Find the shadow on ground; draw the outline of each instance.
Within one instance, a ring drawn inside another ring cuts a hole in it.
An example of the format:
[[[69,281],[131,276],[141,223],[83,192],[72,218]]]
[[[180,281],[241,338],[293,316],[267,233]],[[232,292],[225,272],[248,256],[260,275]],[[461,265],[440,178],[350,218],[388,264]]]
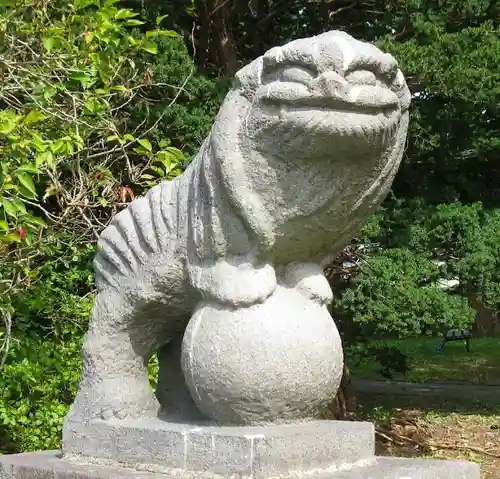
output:
[[[461,399],[435,398],[437,397],[419,395],[413,396],[409,395],[379,394],[356,394],[356,401],[359,409],[358,413],[365,417],[376,419],[377,411],[396,411],[401,409],[412,410],[419,410],[431,414],[440,413],[438,414],[459,413],[465,415],[475,415],[490,416],[493,418],[500,418],[500,387],[499,390],[499,400],[490,399],[476,400],[465,396]]]
[[[473,384],[500,385],[500,338],[491,337],[473,339],[471,343],[471,352],[467,351],[463,341],[452,342],[446,343],[443,352],[436,351],[441,338],[417,338],[402,340],[380,340],[371,342],[369,346],[396,348],[406,355],[408,359],[409,371],[404,376],[397,378],[413,382],[430,381],[455,381]],[[351,371],[356,378],[371,379],[380,379],[380,365],[373,360],[368,360],[361,363],[350,362]]]

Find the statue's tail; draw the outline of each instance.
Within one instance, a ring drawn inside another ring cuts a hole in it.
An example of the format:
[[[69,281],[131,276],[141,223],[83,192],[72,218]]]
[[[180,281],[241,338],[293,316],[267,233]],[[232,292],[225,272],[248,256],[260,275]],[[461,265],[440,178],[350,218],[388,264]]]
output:
[[[98,242],[98,252],[94,260],[97,288],[101,290],[109,286],[119,288],[121,278],[131,276],[139,268],[150,260],[152,256],[166,250],[167,244],[177,237],[178,220],[177,216],[178,206],[178,181],[164,181],[151,189],[146,195],[135,200],[124,210],[117,214],[109,225],[103,232]]]

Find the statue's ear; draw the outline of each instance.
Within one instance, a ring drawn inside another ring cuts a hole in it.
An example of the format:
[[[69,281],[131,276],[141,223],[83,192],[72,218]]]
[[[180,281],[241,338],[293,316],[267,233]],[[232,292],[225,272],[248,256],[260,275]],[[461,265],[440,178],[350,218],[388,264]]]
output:
[[[262,75],[263,61],[262,57],[260,57],[239,70],[236,74],[233,84],[233,89],[240,90],[249,99],[253,97],[257,89],[262,84]]]

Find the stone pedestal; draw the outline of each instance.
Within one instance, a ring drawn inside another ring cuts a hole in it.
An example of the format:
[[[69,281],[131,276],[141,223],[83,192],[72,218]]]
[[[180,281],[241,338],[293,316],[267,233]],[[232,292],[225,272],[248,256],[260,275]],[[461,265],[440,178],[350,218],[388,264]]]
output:
[[[184,424],[154,419],[137,421],[95,421],[88,423],[69,424],[73,433],[65,434],[64,452],[53,451],[21,454],[0,457],[0,479],[101,479],[122,478],[126,479],[211,478],[240,478],[257,479],[299,477],[346,479],[362,478],[367,479],[479,479],[479,466],[465,461],[436,461],[375,457],[373,425],[365,422],[315,421],[291,425],[248,427],[219,427],[209,423]]]

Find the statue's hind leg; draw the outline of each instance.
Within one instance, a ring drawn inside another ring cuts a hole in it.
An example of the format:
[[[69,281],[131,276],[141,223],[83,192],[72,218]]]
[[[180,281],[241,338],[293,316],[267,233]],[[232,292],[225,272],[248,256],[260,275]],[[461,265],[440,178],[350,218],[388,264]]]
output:
[[[159,405],[149,383],[147,368],[147,363],[155,345],[145,343],[146,334],[140,338],[141,342],[137,343],[131,323],[134,312],[124,295],[110,288],[99,293],[94,306],[93,317],[83,345],[83,371],[78,393],[67,417],[67,421],[79,421],[91,419],[134,418],[157,416]]]
[[[206,419],[199,410],[193,400],[186,385],[181,365],[181,357],[182,335],[177,335],[175,338],[160,348],[158,352],[159,372],[156,395],[161,405],[161,416],[166,419],[184,421],[193,421]]]

